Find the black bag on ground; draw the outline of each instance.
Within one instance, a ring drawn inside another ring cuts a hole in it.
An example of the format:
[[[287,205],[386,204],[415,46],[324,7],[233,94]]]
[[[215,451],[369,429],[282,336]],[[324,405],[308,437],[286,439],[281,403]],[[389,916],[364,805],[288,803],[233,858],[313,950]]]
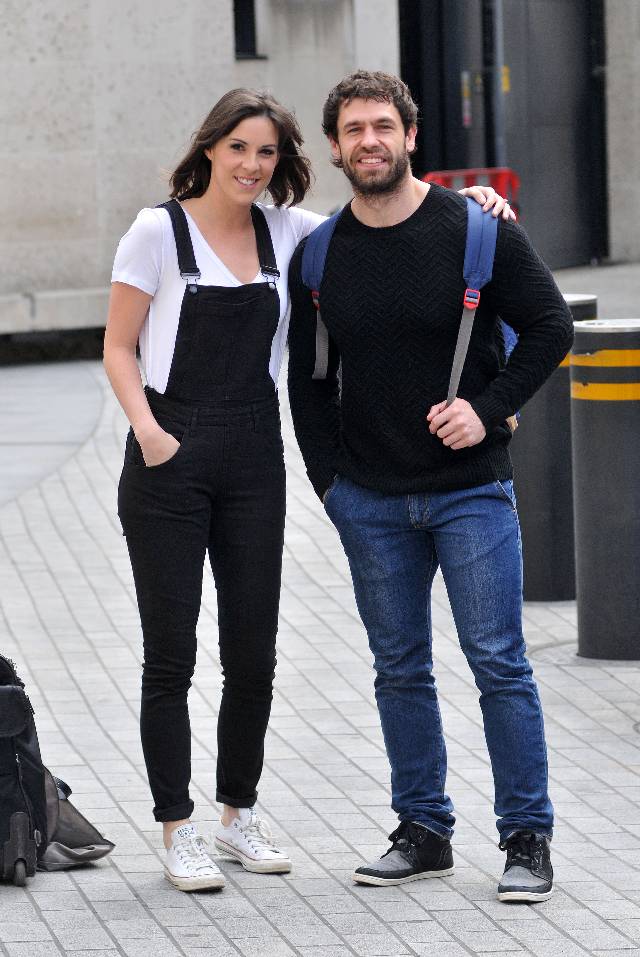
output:
[[[47,811],[48,843],[45,851],[38,863],[38,869],[50,871],[61,870],[95,861],[109,854],[115,845],[103,837],[77,809],[68,799],[72,788],[55,776],[45,767],[45,787]]]
[[[27,877],[35,874],[37,862],[45,850],[47,839],[47,812],[45,794],[44,772],[33,715],[33,710],[12,662],[0,655],[0,878],[13,881],[16,885],[23,886]]]
[[[115,845],[105,839],[68,800],[71,790],[64,782],[54,776],[42,763],[32,708],[12,661],[0,655],[0,879],[9,880],[22,887],[28,876],[33,876],[36,870],[62,870],[97,860],[109,854]]]

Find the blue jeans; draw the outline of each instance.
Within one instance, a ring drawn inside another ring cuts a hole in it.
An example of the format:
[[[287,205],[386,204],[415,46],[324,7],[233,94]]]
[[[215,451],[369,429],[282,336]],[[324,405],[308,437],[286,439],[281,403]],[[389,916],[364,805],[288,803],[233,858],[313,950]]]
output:
[[[548,774],[542,710],[522,634],[522,567],[520,534],[512,483],[505,481],[453,492],[388,495],[361,487],[339,476],[324,497],[327,514],[336,526],[349,561],[357,603],[375,660],[375,692],[391,772],[392,806],[401,820],[420,822],[441,835],[450,836],[455,820],[451,801],[445,792],[447,757],[432,665],[431,586],[438,564],[442,569],[460,642],[479,689],[485,734],[493,772],[498,832],[504,840],[513,830],[524,829],[552,835],[553,811],[548,795]]]

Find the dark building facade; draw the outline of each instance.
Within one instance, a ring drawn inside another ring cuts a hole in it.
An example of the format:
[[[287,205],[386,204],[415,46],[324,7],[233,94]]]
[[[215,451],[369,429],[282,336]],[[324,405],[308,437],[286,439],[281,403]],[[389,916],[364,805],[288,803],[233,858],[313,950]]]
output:
[[[603,0],[399,0],[401,71],[420,106],[422,114],[414,172],[506,165],[514,169],[521,178],[520,204],[522,221],[545,259],[555,268],[602,260],[607,254],[607,198],[605,150],[605,57]]]

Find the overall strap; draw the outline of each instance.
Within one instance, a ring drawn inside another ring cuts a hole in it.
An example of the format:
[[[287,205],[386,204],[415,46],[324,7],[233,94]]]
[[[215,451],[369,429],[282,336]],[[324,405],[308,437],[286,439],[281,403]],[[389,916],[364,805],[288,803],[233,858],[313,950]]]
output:
[[[181,278],[190,281],[190,285],[194,285],[201,275],[196,262],[188,224],[184,210],[176,198],[159,205],[157,208],[164,208],[168,211],[172,224],[176,246],[179,269]]]
[[[261,272],[271,289],[276,290],[276,280],[280,278],[280,273],[278,269],[271,236],[264,212],[254,203],[251,207],[251,215],[256,237],[257,248]]]
[[[328,370],[329,348],[329,334],[321,317],[320,304],[320,288],[329,247],[337,222],[342,212],[340,210],[319,225],[308,237],[303,251],[301,267],[301,277],[303,282],[311,291],[312,300],[316,310],[316,354],[314,370],[312,375],[313,379],[326,379]]]
[[[467,226],[464,267],[463,271],[466,284],[462,313],[450,378],[446,404],[450,406],[456,397],[468,349],[476,311],[480,301],[480,289],[491,280],[497,235],[497,219],[489,212],[483,213],[481,206],[473,200],[467,197]]]

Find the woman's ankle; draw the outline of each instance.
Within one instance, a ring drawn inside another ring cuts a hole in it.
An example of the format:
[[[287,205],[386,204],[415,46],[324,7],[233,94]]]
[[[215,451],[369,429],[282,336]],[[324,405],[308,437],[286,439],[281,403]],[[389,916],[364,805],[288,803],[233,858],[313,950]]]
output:
[[[182,819],[180,820],[167,822],[163,822],[163,839],[164,845],[167,850],[172,846],[172,835],[174,830],[182,825],[191,823],[189,819]]]
[[[239,809],[225,804],[223,804],[223,808],[221,816],[221,824],[226,827],[232,823],[234,819],[238,818],[240,815]]]

